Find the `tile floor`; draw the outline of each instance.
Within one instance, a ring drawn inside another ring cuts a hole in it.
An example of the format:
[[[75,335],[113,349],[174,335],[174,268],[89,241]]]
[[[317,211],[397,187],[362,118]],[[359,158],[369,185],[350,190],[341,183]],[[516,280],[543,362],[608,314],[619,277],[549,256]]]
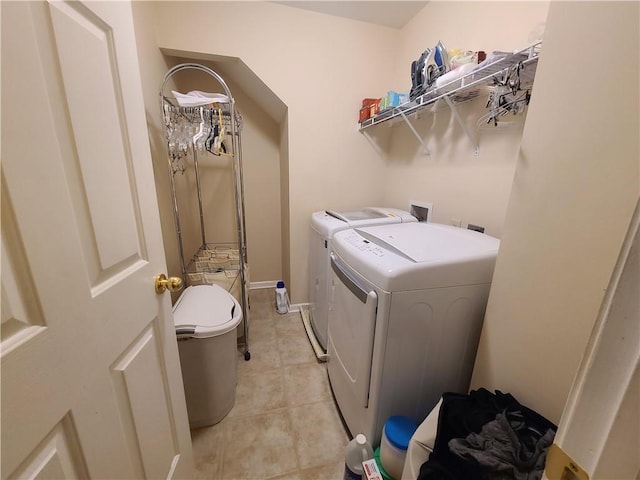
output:
[[[195,478],[217,480],[341,480],[344,472],[344,449],[350,440],[333,399],[324,363],[318,362],[308,341],[299,313],[276,314],[274,301],[275,293],[273,289],[250,290],[251,320],[249,333],[251,361],[244,361],[242,348],[238,353],[238,378],[235,405],[226,417],[214,426],[191,430],[196,467]]]

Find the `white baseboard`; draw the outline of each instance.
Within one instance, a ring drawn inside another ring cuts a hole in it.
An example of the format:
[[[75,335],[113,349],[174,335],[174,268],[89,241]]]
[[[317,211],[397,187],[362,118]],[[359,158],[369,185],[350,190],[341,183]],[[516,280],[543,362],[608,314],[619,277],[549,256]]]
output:
[[[318,341],[312,328],[310,321],[310,317],[309,304],[300,304],[299,309],[302,319],[305,330],[312,347],[317,358],[321,362],[327,362],[327,353],[323,350]]]
[[[258,282],[250,282],[249,287],[250,290],[257,289],[276,288],[277,282],[278,281],[262,281]]]

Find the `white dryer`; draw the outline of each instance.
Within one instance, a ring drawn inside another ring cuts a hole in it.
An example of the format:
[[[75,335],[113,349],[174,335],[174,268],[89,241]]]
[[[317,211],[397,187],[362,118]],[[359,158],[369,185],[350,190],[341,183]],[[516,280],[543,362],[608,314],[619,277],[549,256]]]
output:
[[[432,223],[403,223],[394,225],[350,229],[334,234],[331,258],[331,290],[329,296],[328,333],[328,373],[335,399],[351,434],[364,433],[374,445],[379,443],[384,422],[392,415],[407,416],[420,424],[445,391],[467,393],[482,325],[500,240],[474,231]]]
[[[329,256],[333,235],[339,231],[355,227],[412,222],[417,222],[417,219],[408,212],[392,208],[372,207],[366,207],[358,210],[340,211],[320,211],[312,214],[311,223],[311,234],[309,250],[309,305],[310,322],[313,332],[308,332],[314,335],[321,348],[326,352],[327,344],[327,321],[328,302],[327,297],[329,278]]]

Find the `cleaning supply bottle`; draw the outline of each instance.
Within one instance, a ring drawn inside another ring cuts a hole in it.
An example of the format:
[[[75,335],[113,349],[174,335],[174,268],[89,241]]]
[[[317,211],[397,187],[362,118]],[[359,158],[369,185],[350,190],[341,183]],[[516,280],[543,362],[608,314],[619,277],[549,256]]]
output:
[[[364,461],[374,458],[374,453],[372,448],[364,434],[358,434],[348,444],[345,451],[345,470],[343,480],[360,480],[365,478],[362,463]]]
[[[278,281],[275,292],[276,298],[276,307],[277,313],[281,314],[285,314],[288,312],[289,306],[287,291],[285,285],[283,281]]]

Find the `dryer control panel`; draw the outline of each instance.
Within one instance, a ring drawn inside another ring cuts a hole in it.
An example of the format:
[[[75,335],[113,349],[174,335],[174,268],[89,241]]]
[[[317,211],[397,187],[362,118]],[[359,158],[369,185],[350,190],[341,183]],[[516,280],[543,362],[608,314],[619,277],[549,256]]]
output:
[[[364,254],[369,254],[378,257],[382,257],[386,255],[386,250],[368,240],[355,231],[353,231],[343,237],[346,243],[347,243]]]

